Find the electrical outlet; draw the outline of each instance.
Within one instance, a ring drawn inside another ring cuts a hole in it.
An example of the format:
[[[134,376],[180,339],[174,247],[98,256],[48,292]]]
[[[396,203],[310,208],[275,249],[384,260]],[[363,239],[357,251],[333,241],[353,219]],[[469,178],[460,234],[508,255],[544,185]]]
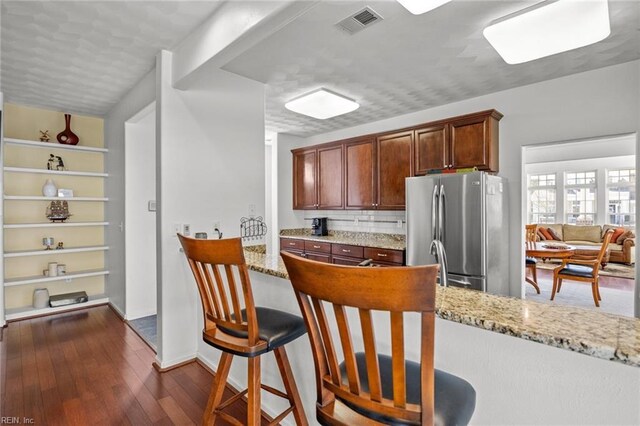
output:
[[[217,227],[217,229],[220,229],[221,225],[221,222],[219,221],[214,221],[213,224],[214,231]]]
[[[398,220],[397,222],[397,226],[398,228],[402,228],[403,226],[403,222],[402,220]]]
[[[255,215],[256,205],[254,204],[249,204],[248,208],[249,212],[249,215],[252,219]]]
[[[182,225],[179,223],[174,223],[173,226],[172,232],[172,236],[177,237],[177,235],[175,234],[182,233]]]
[[[191,235],[190,228],[190,224],[183,224],[182,227],[182,235],[186,236],[190,236]]]
[[[354,220],[354,225],[357,226],[359,225],[359,219],[357,216]]]

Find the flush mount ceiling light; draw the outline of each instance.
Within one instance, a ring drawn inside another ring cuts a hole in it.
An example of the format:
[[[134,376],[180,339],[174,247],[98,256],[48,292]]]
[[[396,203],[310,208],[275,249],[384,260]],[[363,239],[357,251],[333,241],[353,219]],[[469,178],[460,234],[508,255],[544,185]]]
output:
[[[408,11],[415,15],[423,14],[439,7],[452,0],[397,0],[401,5],[405,7]]]
[[[354,111],[360,106],[357,102],[323,88],[319,89],[296,98],[286,103],[285,106],[288,110],[315,118],[320,119],[326,119]]]
[[[509,64],[518,64],[589,45],[605,39],[610,33],[609,13],[607,0],[553,0],[540,3],[492,22],[483,32],[484,36],[500,55]]]

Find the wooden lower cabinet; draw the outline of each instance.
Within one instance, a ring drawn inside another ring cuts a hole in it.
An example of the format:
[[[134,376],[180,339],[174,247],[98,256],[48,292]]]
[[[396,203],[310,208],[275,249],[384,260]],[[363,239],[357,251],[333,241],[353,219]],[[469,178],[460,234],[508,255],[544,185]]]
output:
[[[357,265],[366,259],[372,259],[375,266],[403,266],[405,259],[404,250],[387,249],[345,244],[324,242],[292,238],[280,237],[280,249],[315,261],[344,265]]]
[[[336,255],[332,256],[332,263],[335,264],[352,266],[356,266],[364,260],[365,259],[359,258],[361,259],[339,256],[334,256]]]

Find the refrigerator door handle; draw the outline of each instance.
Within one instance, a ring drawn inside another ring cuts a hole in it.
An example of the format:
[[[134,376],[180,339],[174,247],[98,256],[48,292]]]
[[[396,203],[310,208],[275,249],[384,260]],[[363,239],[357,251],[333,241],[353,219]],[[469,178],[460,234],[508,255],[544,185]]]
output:
[[[434,187],[432,197],[432,212],[431,216],[432,240],[435,240],[439,238],[438,227],[438,203],[437,201],[439,197],[438,185],[436,184]]]
[[[472,283],[466,280],[461,280],[452,278],[448,278],[448,281],[454,283],[465,286],[471,286],[472,284]]]
[[[439,240],[444,244],[445,240],[445,204],[446,200],[445,195],[444,185],[441,185],[440,187],[438,205],[438,226],[439,230],[438,232],[439,236]]]

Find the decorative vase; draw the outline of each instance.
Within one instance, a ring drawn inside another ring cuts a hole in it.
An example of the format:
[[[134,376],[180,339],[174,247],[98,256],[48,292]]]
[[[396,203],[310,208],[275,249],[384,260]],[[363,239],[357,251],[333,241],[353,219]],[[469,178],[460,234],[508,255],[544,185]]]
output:
[[[65,114],[65,120],[66,126],[65,130],[58,134],[57,137],[58,142],[62,144],[73,145],[78,145],[79,139],[77,135],[71,131],[70,125],[71,119],[71,114]]]
[[[45,197],[56,197],[57,195],[57,188],[55,184],[52,179],[47,179],[45,183],[42,188],[42,192]]]
[[[33,308],[44,308],[49,306],[49,294],[47,288],[40,288],[34,290],[33,299]]]

